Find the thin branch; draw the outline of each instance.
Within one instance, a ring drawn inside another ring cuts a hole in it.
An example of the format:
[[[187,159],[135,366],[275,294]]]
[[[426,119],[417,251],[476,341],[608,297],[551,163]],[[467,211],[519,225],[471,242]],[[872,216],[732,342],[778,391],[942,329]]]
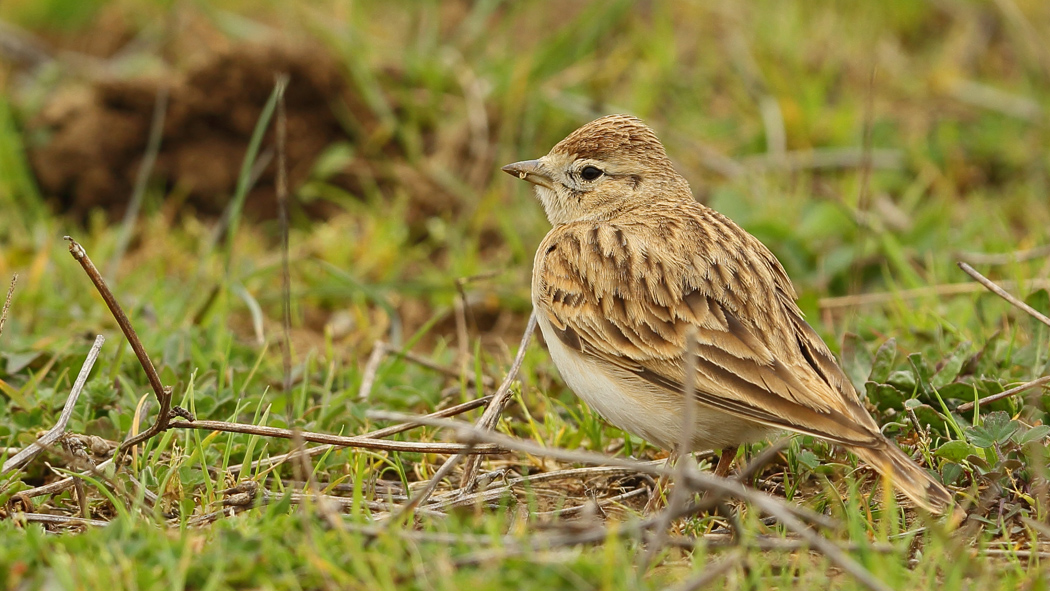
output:
[[[403,452],[455,454],[464,453],[469,449],[472,453],[485,454],[499,454],[507,451],[496,445],[482,445],[435,443],[426,443],[390,441],[357,436],[340,436],[322,433],[286,429],[242,423],[207,420],[184,421],[170,422],[169,428],[206,430],[247,434],[288,439],[299,437],[305,441],[344,447]]]
[[[811,529],[796,516],[797,511],[788,506],[787,502],[760,491],[745,486],[739,482],[693,471],[682,483],[694,490],[711,492],[715,499],[730,496],[743,500],[764,513],[772,516],[811,545],[813,549],[822,553],[838,567],[854,576],[857,580],[873,591],[890,591],[889,587],[877,579],[860,564],[846,554],[832,542]],[[461,440],[474,443],[490,443],[507,449],[542,457],[554,458],[561,461],[625,467],[632,467],[639,472],[656,477],[673,477],[673,469],[586,451],[544,447],[536,443],[507,436],[465,422],[445,419],[426,419],[398,413],[376,411],[369,414],[372,418],[386,420],[414,420],[433,426],[454,429]]]
[[[1050,256],[1050,244],[1028,249],[1004,253],[961,252],[956,255],[966,262],[972,264],[999,265],[1026,261],[1046,256]]]
[[[98,357],[101,347],[106,339],[101,335],[97,335],[76,379],[58,420],[52,428],[24,449],[8,459],[0,470],[0,474],[4,473],[22,466],[51,446],[63,436],[77,401],[86,383],[88,377]]]
[[[328,444],[302,450],[297,450],[280,455],[261,459],[251,463],[251,470],[256,470],[262,467],[267,467],[283,463],[300,455],[311,457],[322,454],[339,446]],[[486,396],[425,415],[429,418],[447,418],[461,414],[485,405],[491,400],[492,396]],[[419,422],[409,422],[377,430],[364,434],[358,437],[373,439],[380,439],[421,426]],[[231,466],[227,471],[232,475],[238,474],[243,466]]]
[[[143,369],[159,403],[159,408],[156,420],[153,425],[138,435],[126,439],[119,449],[127,449],[150,438],[166,429],[170,418],[171,402],[171,390],[163,385],[157,372],[128,318],[83,247],[70,237],[66,236],[71,254],[81,265],[102,297],[135,353]]]
[[[12,518],[15,522],[34,523],[40,523],[56,525],[73,525],[86,526],[105,527],[112,522],[106,521],[69,516],[35,513],[13,513]]]
[[[1050,327],[1050,318],[1036,310],[1008,292],[1001,287],[984,276],[968,264],[964,262],[957,262],[958,266],[969,275],[990,291],[994,293],[1014,306],[1024,311],[1034,318],[1046,325]]]
[[[980,399],[975,402],[970,402],[963,404],[956,408],[957,411],[964,412],[971,410],[976,406],[992,402],[1009,397],[1034,388],[1050,383],[1050,376],[1044,376],[1037,379],[1007,390],[997,394]]]
[[[511,386],[516,379],[520,369],[537,323],[536,311],[533,311],[521,339],[518,352],[505,378],[498,389],[489,405],[477,423],[479,429],[490,430],[494,429],[503,411],[511,399]],[[468,461],[460,482],[460,488],[466,492],[470,492],[475,485],[480,461],[480,457],[476,456]]]
[[[821,298],[817,303],[822,310],[828,310],[882,304],[898,301],[903,301],[933,296],[940,297],[963,295],[981,292],[983,288],[972,283],[954,283],[888,292],[882,292],[835,297]],[[1036,279],[1023,282],[1003,281],[1001,285],[1014,289],[1050,289],[1050,280]]]
[[[473,446],[464,452],[456,455],[444,462],[430,479],[424,489],[410,498],[387,523],[392,527],[398,524],[402,523],[404,517],[414,510],[423,502],[430,497],[442,480],[448,476],[461,460],[474,451]]]

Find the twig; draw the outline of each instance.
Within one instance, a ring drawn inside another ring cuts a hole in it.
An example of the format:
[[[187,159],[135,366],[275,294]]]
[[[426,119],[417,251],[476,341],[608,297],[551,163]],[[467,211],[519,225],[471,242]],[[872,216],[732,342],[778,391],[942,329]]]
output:
[[[51,446],[62,437],[70,419],[76,403],[86,383],[88,377],[98,357],[101,347],[105,340],[102,335],[98,335],[86,358],[76,379],[58,420],[52,428],[24,449],[8,459],[0,470],[1,474],[20,467]]]
[[[0,335],[2,335],[4,326],[13,296],[14,289],[17,283],[18,278],[18,274],[14,273],[12,278],[5,300],[2,310],[0,310]]]
[[[877,579],[873,575],[834,544],[805,525],[785,501],[754,489],[749,488],[735,481],[693,471],[685,480],[685,484],[695,491],[709,491],[715,498],[730,496],[743,500],[763,512],[774,517],[840,568],[854,576],[857,580],[873,591],[890,591],[889,587]],[[507,449],[542,457],[548,457],[562,461],[625,467],[631,467],[641,473],[656,477],[671,477],[675,473],[671,469],[627,459],[607,456],[592,452],[545,447],[533,442],[506,436],[465,422],[445,419],[427,419],[399,413],[377,411],[368,413],[372,418],[386,420],[414,420],[437,427],[444,427],[456,430],[458,437],[465,441],[480,443],[491,443]]]
[[[968,263],[975,264],[995,265],[1026,261],[1045,256],[1050,256],[1050,244],[1028,249],[1004,253],[961,252],[957,255],[963,260]]]
[[[165,85],[161,85],[157,91],[148,139],[145,153],[138,169],[131,197],[128,204],[117,239],[115,248],[108,265],[106,276],[112,281],[115,277],[121,261],[127,249],[145,194],[147,185],[159,153],[163,136],[164,124],[169,98],[169,88]]]
[[[981,404],[992,402],[1015,395],[1028,390],[1034,388],[1050,383],[1050,375],[1048,375],[1007,390],[1000,393],[983,398],[976,401],[963,404],[956,408],[957,411],[964,412],[971,410]]]
[[[472,446],[462,453],[457,454],[442,464],[420,492],[410,497],[409,501],[403,505],[393,517],[388,521],[388,525],[392,527],[398,524],[402,523],[404,517],[417,508],[421,503],[429,498],[443,479],[448,476],[458,463],[468,455],[474,451],[472,444],[468,444]]]
[[[452,454],[464,453],[469,449],[472,453],[485,454],[505,453],[505,450],[496,445],[482,445],[435,443],[425,443],[392,441],[356,436],[340,436],[322,433],[286,429],[242,423],[207,420],[184,421],[172,421],[168,428],[208,430],[247,434],[289,439],[295,438],[297,433],[304,441],[334,445],[338,447],[344,447],[403,452]],[[299,455],[293,452],[292,457]]]
[[[506,376],[482,416],[476,424],[478,429],[492,430],[498,422],[501,415],[511,398],[511,386],[517,377],[537,322],[536,314],[533,310],[521,339],[518,352]],[[465,492],[470,492],[475,485],[480,461],[480,457],[476,456],[469,460],[465,467],[460,483],[460,488]]]
[[[1041,313],[1011,294],[995,283],[988,279],[968,264],[964,262],[957,262],[958,266],[965,272],[985,287],[1014,306],[1024,311],[1047,326],[1050,326],[1050,318]]]
[[[163,385],[157,372],[128,318],[82,246],[70,237],[66,236],[71,254],[81,265],[102,297],[135,353],[143,369],[159,403],[159,408],[156,420],[149,428],[137,435],[126,439],[121,445],[118,451],[132,447],[152,437],[166,429],[170,418],[171,402],[171,390]]]
[[[20,513],[12,514],[12,519],[17,522],[32,523],[30,522],[60,525],[77,525],[103,527],[109,525],[110,522],[101,520],[87,519],[79,517],[36,513]]]
[[[838,297],[822,298],[818,301],[819,307],[824,310],[881,304],[901,300],[909,300],[932,296],[942,297],[962,295],[981,292],[983,288],[972,283],[955,283],[938,285],[897,291],[862,294]],[[1002,285],[1015,289],[1050,289],[1050,280],[1037,279],[1024,282],[1002,281]]]
[[[267,467],[288,461],[299,455],[311,457],[322,454],[339,446],[328,444],[302,450],[297,450],[280,455],[261,459],[251,463],[251,470],[256,470],[262,467]],[[491,396],[486,396],[431,413],[425,416],[429,418],[446,418],[458,415],[483,406],[491,400]],[[380,439],[421,426],[419,422],[409,422],[377,430],[364,434],[358,437],[373,439]],[[243,466],[231,466],[227,471],[232,475],[238,474]]]

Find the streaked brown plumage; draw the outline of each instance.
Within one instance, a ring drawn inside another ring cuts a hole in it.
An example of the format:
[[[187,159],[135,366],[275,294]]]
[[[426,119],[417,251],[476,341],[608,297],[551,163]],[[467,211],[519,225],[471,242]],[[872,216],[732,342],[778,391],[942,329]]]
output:
[[[669,450],[681,441],[682,394],[687,364],[684,359],[687,335],[693,330],[699,346],[695,388],[700,406],[691,449],[726,448],[762,438],[771,431],[783,429],[810,434],[848,447],[890,479],[917,504],[938,513],[951,503],[951,495],[881,433],[823,341],[804,320],[789,278],[771,251],[729,219],[695,201],[685,179],[675,171],[655,133],[637,118],[615,115],[598,119],[573,132],[541,159],[507,165],[504,170],[536,185],[537,194],[553,226],[536,253],[533,274],[533,301],[550,353],[568,385],[610,422]]]

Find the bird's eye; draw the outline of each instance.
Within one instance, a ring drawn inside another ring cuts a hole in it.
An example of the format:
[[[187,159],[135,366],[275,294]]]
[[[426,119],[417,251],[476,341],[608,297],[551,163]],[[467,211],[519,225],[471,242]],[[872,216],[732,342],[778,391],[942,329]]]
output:
[[[583,179],[588,181],[592,181],[598,178],[603,174],[602,170],[596,167],[592,166],[586,166],[581,170],[580,174]]]

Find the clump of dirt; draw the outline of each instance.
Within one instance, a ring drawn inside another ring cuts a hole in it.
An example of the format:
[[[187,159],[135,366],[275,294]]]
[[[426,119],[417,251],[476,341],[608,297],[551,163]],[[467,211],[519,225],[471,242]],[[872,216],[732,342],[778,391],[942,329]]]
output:
[[[160,150],[152,177],[163,180],[174,192],[185,192],[189,203],[204,214],[220,213],[233,193],[250,138],[278,74],[289,74],[290,80],[286,95],[288,133],[286,147],[290,183],[294,186],[306,179],[317,156],[333,142],[351,140],[330,107],[334,101],[343,101],[350,115],[361,120],[360,127],[368,129],[368,112],[351,93],[337,64],[323,52],[306,46],[250,45],[219,51],[181,75],[159,78],[108,79],[59,91],[30,124],[31,134],[46,138],[30,148],[30,158],[43,191],[58,200],[62,209],[79,216],[99,205],[117,214],[128,200],[139,167],[145,155],[152,117],[159,92],[165,88],[169,97]],[[275,209],[274,190],[275,166],[271,164],[262,172],[246,204],[246,211],[266,218]],[[272,125],[262,151],[272,158],[274,139]]]

